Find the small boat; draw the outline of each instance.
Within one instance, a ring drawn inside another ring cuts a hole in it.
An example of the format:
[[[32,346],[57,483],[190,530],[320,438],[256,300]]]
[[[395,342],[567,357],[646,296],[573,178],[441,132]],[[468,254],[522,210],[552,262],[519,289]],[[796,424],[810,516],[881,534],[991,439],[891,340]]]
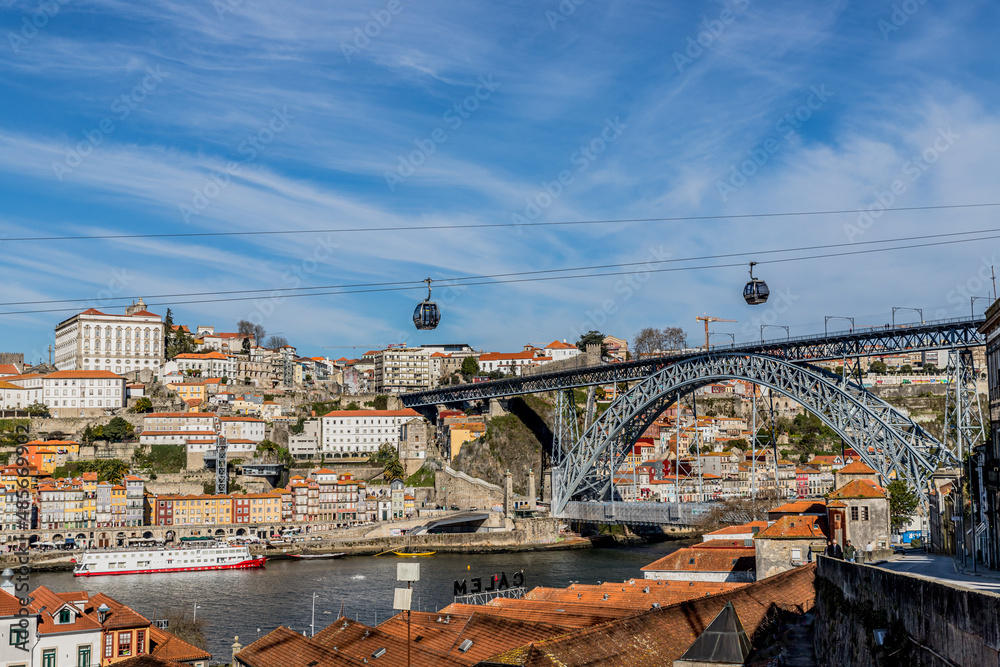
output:
[[[289,558],[302,559],[337,559],[346,555],[345,551],[336,553],[312,554],[288,554]]]
[[[395,551],[395,550],[391,552],[398,556],[405,557],[423,557],[435,555],[436,551],[417,552],[405,551]]]

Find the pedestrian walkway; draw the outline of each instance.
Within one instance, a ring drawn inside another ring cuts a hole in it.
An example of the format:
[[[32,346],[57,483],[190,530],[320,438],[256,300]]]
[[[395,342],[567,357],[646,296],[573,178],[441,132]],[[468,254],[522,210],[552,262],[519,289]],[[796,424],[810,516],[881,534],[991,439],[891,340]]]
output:
[[[898,572],[920,575],[943,582],[989,593],[1000,594],[1000,573],[976,574],[958,571],[958,565],[951,556],[932,554],[915,554],[902,556],[896,560],[877,565],[885,569]]]

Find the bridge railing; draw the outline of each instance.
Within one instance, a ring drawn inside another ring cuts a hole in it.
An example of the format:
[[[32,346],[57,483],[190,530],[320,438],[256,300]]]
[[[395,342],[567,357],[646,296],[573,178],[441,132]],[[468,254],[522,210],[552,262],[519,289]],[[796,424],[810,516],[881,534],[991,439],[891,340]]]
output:
[[[695,525],[712,510],[713,505],[704,503],[618,502],[593,502],[569,501],[559,518],[596,523],[615,523],[657,525],[675,524],[680,525]]]

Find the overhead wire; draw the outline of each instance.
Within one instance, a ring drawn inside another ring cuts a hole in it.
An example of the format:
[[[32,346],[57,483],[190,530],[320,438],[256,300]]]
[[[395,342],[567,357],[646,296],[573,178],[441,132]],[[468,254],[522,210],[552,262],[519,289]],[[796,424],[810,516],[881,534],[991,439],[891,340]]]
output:
[[[545,272],[590,270],[586,269],[552,269],[548,270],[462,278],[444,279],[436,282],[451,287],[463,287],[496,284],[506,284],[617,276],[633,274],[636,270],[566,275],[537,275]],[[876,253],[990,240],[1000,238],[1000,233],[972,238],[962,238],[879,248],[870,248],[840,252],[771,259],[762,261],[757,264],[773,264]],[[292,298],[308,296],[328,296],[364,293],[406,291],[424,288],[406,281],[398,283],[370,284],[375,286],[368,289],[346,289],[338,287],[336,291],[314,291],[296,294],[282,294],[280,298]],[[644,269],[643,273],[658,273],[726,268],[743,266],[743,262],[719,264]],[[245,296],[216,299],[185,300],[146,304],[150,306],[210,303],[255,300],[260,296]],[[32,310],[0,312],[0,316],[72,311],[77,308],[53,308]],[[615,265],[602,265],[606,268],[644,266],[656,263],[690,261],[696,261],[687,257],[686,259],[656,260]],[[975,232],[960,232],[908,238],[913,240],[988,232],[1000,232],[1000,228]],[[704,258],[721,258],[779,252],[768,251],[732,253]],[[839,247],[858,244],[830,244],[824,247]],[[219,294],[210,292],[198,295],[215,296]],[[365,287],[369,285],[362,284],[356,286]],[[265,290],[271,293],[278,290]]]
[[[814,211],[780,212],[639,218],[495,223],[450,224],[397,226],[334,228],[297,230],[293,229],[215,232],[181,232],[150,234],[108,234],[10,237],[4,238],[4,242],[79,241],[88,240],[115,240],[216,237],[247,237],[273,235],[289,235],[331,233],[359,233],[478,229],[501,228],[521,228],[666,222],[687,222],[717,220],[730,220],[858,214],[865,211],[856,209],[835,209]],[[986,208],[1000,206],[1000,202],[953,204],[888,208],[878,210],[879,215],[901,212]]]
[[[643,261],[491,274],[435,279],[440,285],[458,281],[479,280],[536,275],[588,271],[602,269],[689,262],[748,256],[757,256],[838,248],[848,246],[853,247],[918,240],[935,239],[1000,232],[1000,227],[976,230],[930,234],[853,242],[846,242],[787,248],[727,253],[680,258],[654,259]],[[304,291],[303,295],[324,293],[316,290],[334,290],[375,287],[392,287],[411,286],[405,289],[415,288],[425,281],[418,280],[365,283],[284,288],[270,288],[200,292],[116,296],[106,297],[102,301],[133,300],[140,298],[176,298],[198,296],[213,296]],[[0,302],[0,306],[35,305],[62,303],[80,303],[93,301],[92,298],[63,299],[9,302]],[[756,262],[762,264],[774,263],[781,260],[766,260]],[[885,248],[881,250],[891,250],[900,248]],[[693,270],[701,267],[685,267]]]

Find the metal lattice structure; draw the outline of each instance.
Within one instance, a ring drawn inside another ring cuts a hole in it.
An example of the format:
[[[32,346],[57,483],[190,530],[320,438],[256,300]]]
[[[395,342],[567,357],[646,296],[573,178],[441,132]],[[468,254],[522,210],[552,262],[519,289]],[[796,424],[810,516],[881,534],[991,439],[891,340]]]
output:
[[[976,329],[985,319],[980,317],[962,318],[891,327],[799,337],[746,344],[713,347],[712,351],[763,355],[793,363],[806,363],[825,360],[848,360],[860,357],[946,349],[961,349],[985,344],[985,339]],[[703,350],[635,361],[602,365],[471,384],[451,386],[401,395],[403,407],[417,408],[526,394],[641,380],[664,369],[668,365],[692,359],[704,354]]]
[[[219,437],[216,449],[216,459],[215,492],[218,495],[223,495],[228,493],[228,468],[227,453],[228,445],[225,437]]]
[[[561,483],[553,489],[553,515],[561,516],[570,500],[578,497],[602,500],[609,497],[611,474],[618,469],[637,439],[664,409],[685,393],[719,380],[741,379],[765,386],[800,403],[819,418],[859,453],[864,461],[887,479],[893,472],[906,479],[924,500],[929,475],[941,465],[958,465],[958,456],[905,415],[860,386],[817,368],[759,354],[712,352],[673,363],[637,383],[596,420],[553,474]]]
[[[972,448],[984,441],[986,430],[979,402],[972,353],[967,350],[949,350],[947,367],[948,387],[946,392],[945,409],[944,439],[960,458],[971,452]]]

